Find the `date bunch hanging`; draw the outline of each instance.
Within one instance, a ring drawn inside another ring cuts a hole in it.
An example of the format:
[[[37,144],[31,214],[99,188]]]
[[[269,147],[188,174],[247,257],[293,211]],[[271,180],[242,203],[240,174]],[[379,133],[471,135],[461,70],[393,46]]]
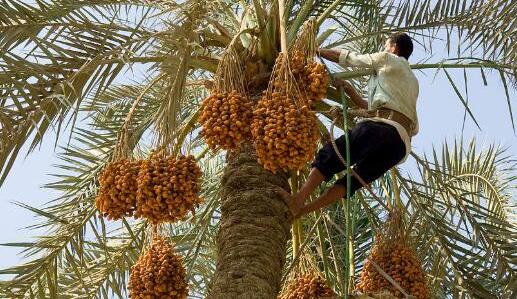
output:
[[[128,142],[128,127],[124,125],[118,136],[113,158],[100,173],[99,178],[99,186],[96,198],[95,206],[99,211],[101,216],[105,217],[109,220],[116,220],[125,217],[132,217],[136,211],[137,178],[141,162],[140,160],[132,160]]]
[[[166,222],[175,222],[185,218],[188,212],[194,213],[195,208],[204,200],[198,196],[201,186],[200,179],[202,174],[200,169],[192,155],[187,156],[183,155],[176,156],[163,153],[151,153],[150,157],[142,162],[140,168],[137,179],[138,184],[136,200],[137,206],[135,216],[146,218],[155,224]]]
[[[315,111],[308,105],[307,100],[299,89],[291,70],[288,55],[281,53],[276,60],[268,90],[264,91],[253,113],[253,121],[251,127],[259,162],[267,169],[273,172],[303,169],[308,161],[312,160],[316,151],[316,144],[320,137],[317,126]]]
[[[174,244],[172,244],[160,235],[154,234],[153,238],[149,247],[140,257],[136,264],[132,266],[128,286],[130,299],[186,299],[188,296],[188,284],[186,278],[186,271],[182,263],[183,257],[173,252]]]
[[[405,298],[403,292],[388,280],[375,266],[379,267],[400,286],[405,293],[418,299],[429,299],[429,288],[427,282],[427,275],[410,244],[407,239],[401,217],[396,213],[390,215],[381,233],[377,234],[370,254],[364,266],[360,275],[360,281],[357,286],[358,291],[366,294],[371,293],[380,293],[388,291],[398,298]]]
[[[316,51],[316,31],[317,26],[315,20],[311,19],[304,23],[292,46],[289,51],[291,67],[299,89],[307,100],[307,104],[312,107],[319,101],[326,97],[327,91],[329,84],[329,75],[324,65],[315,61]]]
[[[308,273],[290,281],[286,289],[278,299],[317,299],[327,297],[334,297],[336,296],[333,290],[327,285],[325,281],[320,275],[313,273]]]
[[[244,81],[244,69],[241,56],[237,53],[232,42],[225,50],[221,56],[217,71],[215,78],[215,86],[211,93],[201,104],[201,113],[199,121],[202,127],[200,133],[204,138],[209,148],[214,152],[218,148],[235,151],[243,141],[250,140],[251,136],[250,127],[253,111],[253,102],[247,97]]]

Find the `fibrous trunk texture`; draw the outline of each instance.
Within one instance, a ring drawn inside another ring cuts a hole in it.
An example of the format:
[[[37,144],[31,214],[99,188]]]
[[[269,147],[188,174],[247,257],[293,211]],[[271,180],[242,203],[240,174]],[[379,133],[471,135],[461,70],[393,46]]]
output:
[[[285,262],[287,242],[290,236],[290,215],[286,205],[275,192],[275,186],[288,188],[287,176],[280,174],[276,175],[264,169],[257,161],[255,150],[250,146],[244,146],[239,153],[228,156],[228,163],[222,179],[221,212],[219,231],[217,238],[218,246],[218,253],[216,269],[208,299],[275,299],[279,293],[283,266]]]

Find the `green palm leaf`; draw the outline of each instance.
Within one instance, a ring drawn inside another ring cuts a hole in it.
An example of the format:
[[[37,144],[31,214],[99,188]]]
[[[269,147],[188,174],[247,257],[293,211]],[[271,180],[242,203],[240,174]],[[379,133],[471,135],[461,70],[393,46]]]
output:
[[[71,133],[66,145],[59,139],[61,161],[57,167],[56,181],[46,186],[60,192],[60,196],[41,207],[18,204],[39,216],[40,222],[30,227],[49,232],[30,241],[6,244],[19,247],[29,261],[1,271],[0,295],[9,298],[125,298],[129,269],[137,259],[148,237],[147,224],[142,221],[126,220],[110,223],[99,217],[94,206],[99,172],[112,156],[118,132],[130,115],[130,145],[136,157],[145,157],[150,147],[156,146],[158,140],[173,145],[179,152],[198,154],[204,172],[202,196],[206,201],[192,222],[164,227],[177,244],[176,250],[184,255],[192,298],[205,298],[210,289],[216,261],[216,237],[219,219],[220,176],[225,164],[222,154],[210,154],[198,133],[198,104],[208,91],[202,83],[215,73],[221,51],[240,33],[236,47],[241,51],[254,45],[267,62],[276,56],[275,18],[266,15],[274,10],[275,1],[103,1],[38,1],[33,4],[10,0],[0,6],[0,96],[0,185],[25,145],[32,152],[50,130]],[[460,143],[429,154],[431,158],[414,156],[420,173],[397,176],[412,233],[411,237],[429,275],[433,298],[509,298],[515,293],[516,245],[514,187],[515,163],[506,152],[494,146],[480,152],[474,142],[468,145]],[[434,41],[441,38],[456,57],[434,63],[418,62],[413,68],[448,72],[452,68],[500,71],[506,93],[516,83],[514,17],[517,1],[412,1],[330,0],[288,1],[289,38],[293,39],[302,23],[309,17],[316,17],[321,23],[319,41],[329,47],[342,46],[360,51],[377,51],[384,35],[399,30],[410,32],[430,52]],[[320,270],[339,294],[345,294],[344,251],[347,238],[344,229],[346,221],[342,205],[336,204],[316,217],[307,217],[303,222],[303,252],[310,255],[310,259],[299,257],[301,264]],[[354,274],[357,278],[384,216],[378,204],[366,193],[358,192],[353,201]],[[390,202],[394,201],[393,182],[387,177],[373,184],[374,190]],[[356,80],[354,84],[361,87],[368,72],[347,70],[337,76]],[[289,249],[285,277],[290,277],[296,259]],[[460,44],[454,52],[450,32],[458,34]],[[321,103],[322,116],[329,118],[329,103]],[[469,112],[469,104],[458,89],[457,94]],[[339,102],[336,91],[331,91],[329,100]],[[322,130],[327,131],[328,122],[321,120]],[[513,120],[510,102],[507,98],[510,115]],[[451,86],[457,85],[451,75]]]

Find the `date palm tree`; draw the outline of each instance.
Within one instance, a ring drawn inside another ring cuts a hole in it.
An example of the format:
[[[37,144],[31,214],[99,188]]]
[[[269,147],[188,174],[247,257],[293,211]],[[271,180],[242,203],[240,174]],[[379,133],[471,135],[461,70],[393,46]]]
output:
[[[199,1],[40,0],[34,1],[4,0],[0,6],[0,101],[0,185],[9,174],[15,160],[35,150],[47,138],[55,137],[61,159],[55,181],[45,186],[61,193],[42,208],[19,204],[43,219],[31,227],[44,230],[46,234],[27,242],[6,244],[20,247],[28,261],[1,271],[0,294],[2,298],[126,298],[128,275],[148,238],[149,225],[143,220],[124,219],[111,223],[99,217],[94,205],[100,171],[112,157],[118,133],[130,113],[130,149],[135,156],[146,155],[156,139],[167,138],[178,152],[195,154],[203,170],[203,205],[190,222],[167,226],[178,251],[184,255],[192,298],[276,298],[281,287],[299,267],[319,270],[338,294],[347,296],[372,243],[372,237],[380,228],[384,212],[368,193],[359,192],[354,198],[310,216],[295,224],[292,237],[288,209],[273,191],[273,186],[296,187],[297,177],[268,172],[257,163],[252,144],[245,144],[235,153],[210,153],[198,132],[199,102],[208,95],[221,53],[234,39],[239,53],[253,53],[249,61],[260,61],[267,67],[253,76],[249,87],[259,93],[267,86],[268,73],[279,51],[278,28],[279,17],[276,1],[256,0]],[[514,186],[516,165],[512,157],[496,146],[482,151],[473,143],[458,142],[424,156],[411,155],[420,171],[412,177],[396,171],[374,183],[372,188],[392,204],[401,203],[412,241],[427,271],[433,298],[512,298],[517,291],[517,240]],[[314,17],[319,27],[317,43],[325,47],[342,47],[367,53],[378,50],[385,34],[399,30],[412,34],[430,58],[412,65],[414,69],[444,72],[470,116],[476,121],[449,71],[457,69],[499,72],[505,90],[515,87],[517,70],[516,24],[517,1],[511,0],[399,0],[286,0],[287,42],[292,43],[305,20]],[[319,127],[324,140],[329,138],[330,106],[342,104],[338,91],[330,89],[327,100],[319,104]],[[338,77],[349,79],[360,88],[368,71],[331,67]],[[432,61],[431,53],[439,44],[434,41],[444,39],[450,58]]]

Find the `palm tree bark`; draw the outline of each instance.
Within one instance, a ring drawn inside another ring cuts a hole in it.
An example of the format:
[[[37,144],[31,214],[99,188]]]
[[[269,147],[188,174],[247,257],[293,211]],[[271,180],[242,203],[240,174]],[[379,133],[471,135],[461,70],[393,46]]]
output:
[[[213,278],[209,299],[276,299],[281,286],[282,269],[284,265],[288,240],[290,236],[290,214],[285,204],[274,191],[274,186],[288,188],[287,175],[275,174],[265,170],[258,162],[254,149],[250,146],[244,146],[239,153],[228,157],[228,163],[222,179],[221,212],[220,226],[217,238],[218,254],[215,274]]]

